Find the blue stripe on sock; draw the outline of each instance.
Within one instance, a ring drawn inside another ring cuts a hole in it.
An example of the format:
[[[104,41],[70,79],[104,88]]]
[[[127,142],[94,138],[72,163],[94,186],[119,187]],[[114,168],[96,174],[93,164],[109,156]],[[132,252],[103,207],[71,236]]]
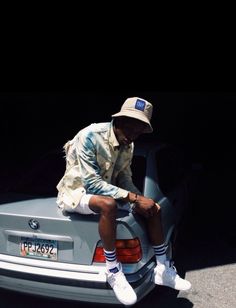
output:
[[[106,260],[110,262],[112,262],[116,260],[116,257],[112,258],[107,258],[106,256]]]
[[[105,255],[110,256],[117,254],[115,253],[117,252],[110,252],[112,253],[108,252],[105,252],[104,250]]]
[[[158,248],[156,249],[164,247],[165,245],[166,244],[163,244],[159,245],[153,246],[153,248]]]
[[[105,251],[104,249],[104,254],[107,261],[111,262],[116,261],[116,251],[110,251],[112,252],[108,251]]]
[[[166,252],[168,245],[164,244],[156,246],[153,246],[153,247],[155,255],[160,256],[160,255],[164,255]]]
[[[165,248],[160,250],[154,249],[154,251],[158,253],[159,252],[163,252],[164,251],[165,253],[166,249]]]
[[[164,255],[165,253],[166,252],[158,253],[155,252],[156,257],[157,256]]]

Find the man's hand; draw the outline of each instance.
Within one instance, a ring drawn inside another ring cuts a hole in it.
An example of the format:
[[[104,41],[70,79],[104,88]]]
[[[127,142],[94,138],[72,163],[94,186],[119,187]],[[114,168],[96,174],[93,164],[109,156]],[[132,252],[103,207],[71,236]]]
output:
[[[144,197],[139,195],[137,198],[137,201],[134,203],[136,204],[135,211],[139,214],[147,218],[156,215],[160,209],[160,206],[152,199]]]
[[[159,204],[157,203],[152,199],[145,197],[144,196],[135,194],[136,193],[129,192],[127,196],[124,200],[127,202],[134,203],[135,201],[135,212],[147,218],[155,215],[159,212],[161,208]]]

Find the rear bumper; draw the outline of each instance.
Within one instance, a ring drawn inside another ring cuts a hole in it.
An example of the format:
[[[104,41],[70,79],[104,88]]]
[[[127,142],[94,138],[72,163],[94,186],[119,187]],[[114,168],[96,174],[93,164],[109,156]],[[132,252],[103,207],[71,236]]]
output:
[[[113,291],[106,281],[105,266],[88,266],[47,261],[43,261],[32,259],[27,259],[20,257],[14,257],[0,254],[0,287],[7,289],[29,294],[80,301],[101,303],[120,304],[116,298]],[[145,265],[141,270],[134,274],[125,275],[133,287],[137,295],[139,301],[156,286],[151,280],[154,264],[154,262],[149,262],[149,264]]]

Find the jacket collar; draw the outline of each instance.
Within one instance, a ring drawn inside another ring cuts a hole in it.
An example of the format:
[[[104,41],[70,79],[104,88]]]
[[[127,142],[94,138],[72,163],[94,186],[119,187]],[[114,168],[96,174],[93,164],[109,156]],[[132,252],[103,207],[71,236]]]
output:
[[[119,146],[119,142],[118,142],[114,132],[113,125],[113,119],[110,124],[109,132],[108,137],[108,141],[111,146],[115,149],[115,148],[119,148],[120,144]]]

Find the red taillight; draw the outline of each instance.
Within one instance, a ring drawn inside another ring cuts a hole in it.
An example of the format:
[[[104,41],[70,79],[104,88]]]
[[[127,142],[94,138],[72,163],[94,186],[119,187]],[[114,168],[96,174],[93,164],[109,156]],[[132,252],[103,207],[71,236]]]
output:
[[[115,245],[116,247],[117,259],[122,263],[136,263],[141,260],[142,256],[142,252],[140,242],[138,238],[133,239],[117,240],[116,241]],[[103,247],[100,246],[102,245],[100,245],[96,247],[96,248],[93,260],[93,262],[105,262],[105,257],[103,251]]]

